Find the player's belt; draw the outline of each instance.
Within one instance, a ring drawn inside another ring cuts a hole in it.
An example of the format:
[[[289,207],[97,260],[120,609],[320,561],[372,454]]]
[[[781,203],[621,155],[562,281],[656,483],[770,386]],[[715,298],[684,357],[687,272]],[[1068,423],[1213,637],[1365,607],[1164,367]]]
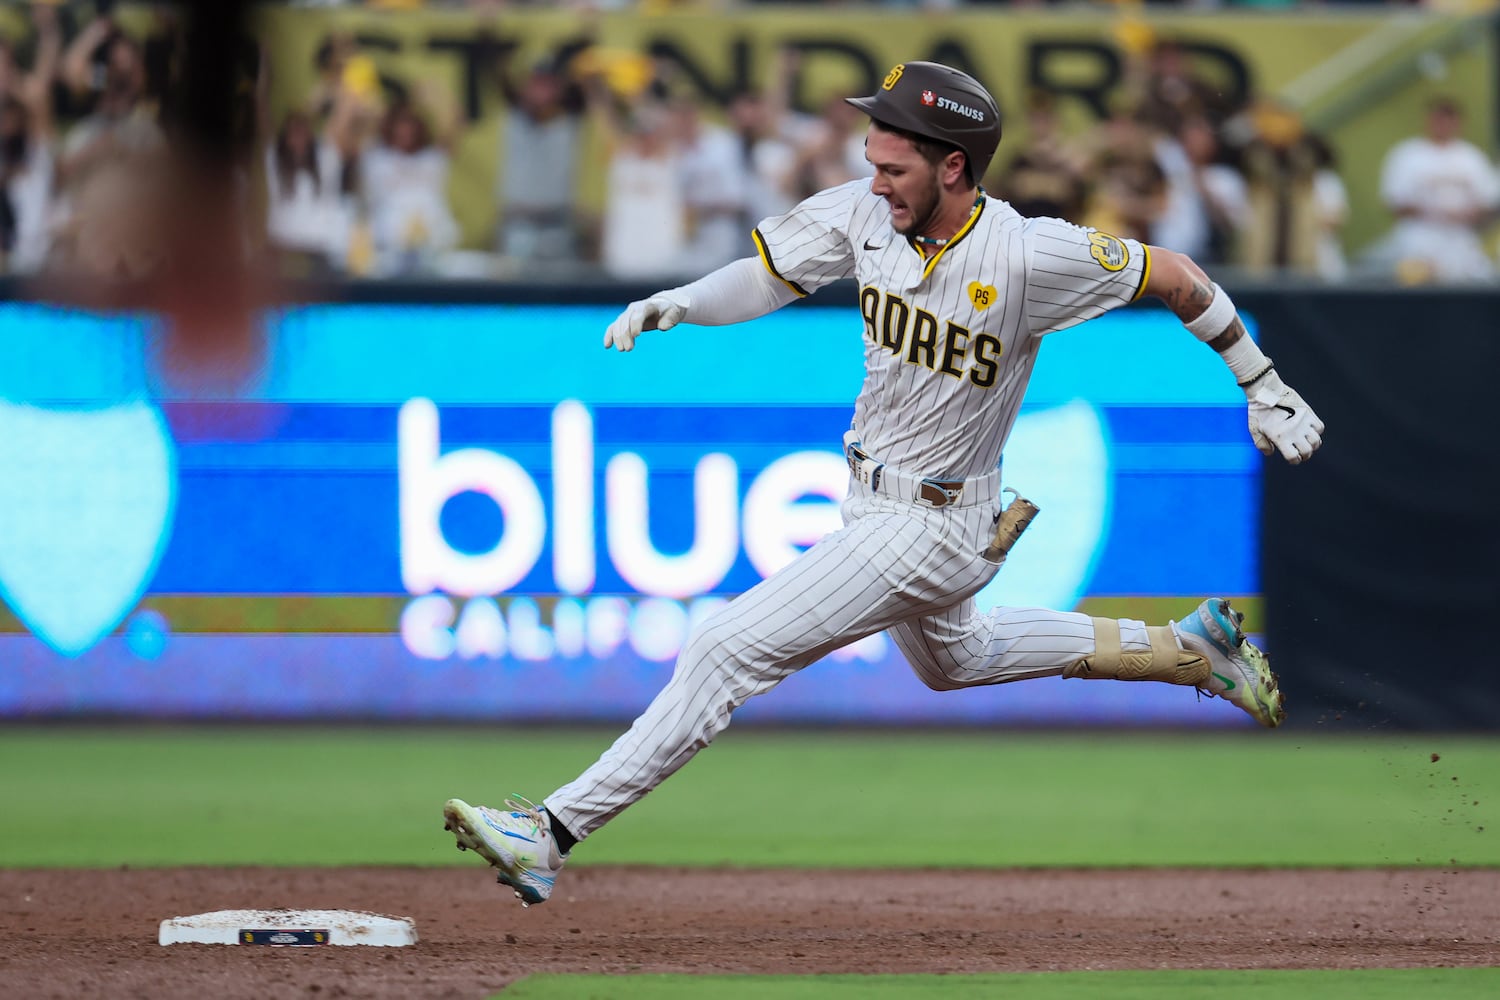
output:
[[[853,478],[874,492],[880,492],[917,504],[934,508],[940,508],[966,501],[971,504],[988,502],[998,496],[999,471],[966,480],[942,480],[920,477],[894,469],[868,455],[853,437],[852,430],[845,438],[846,457]]]

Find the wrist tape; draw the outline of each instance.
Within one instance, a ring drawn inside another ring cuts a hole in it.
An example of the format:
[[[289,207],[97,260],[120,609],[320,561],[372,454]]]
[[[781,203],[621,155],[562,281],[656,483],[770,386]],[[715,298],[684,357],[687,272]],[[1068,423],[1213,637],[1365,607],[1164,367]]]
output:
[[[1246,388],[1274,369],[1274,364],[1246,334],[1219,355],[1234,375],[1238,386]]]
[[[1204,312],[1184,325],[1199,341],[1210,342],[1225,332],[1237,316],[1236,308],[1228,296],[1216,282],[1213,297]]]

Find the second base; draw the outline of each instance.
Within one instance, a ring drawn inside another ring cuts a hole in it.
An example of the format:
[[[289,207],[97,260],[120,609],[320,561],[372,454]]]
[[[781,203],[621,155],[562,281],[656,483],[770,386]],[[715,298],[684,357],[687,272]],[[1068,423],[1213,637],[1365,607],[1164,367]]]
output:
[[[240,944],[301,947],[327,945],[344,946],[360,945],[392,947],[416,944],[417,936],[413,921],[408,918],[387,916],[348,910],[280,910],[225,910],[171,918],[161,922],[158,941],[162,945],[188,943],[211,944]]]

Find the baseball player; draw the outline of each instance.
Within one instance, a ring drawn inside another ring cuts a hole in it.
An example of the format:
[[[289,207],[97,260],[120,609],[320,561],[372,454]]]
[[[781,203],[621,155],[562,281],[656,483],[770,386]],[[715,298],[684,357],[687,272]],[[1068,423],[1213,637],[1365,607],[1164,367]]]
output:
[[[545,902],[572,847],[652,790],[725,729],[735,708],[837,648],[886,629],[925,685],[943,690],[1051,676],[1161,682],[1191,686],[1234,703],[1263,726],[1276,727],[1285,718],[1277,678],[1241,629],[1242,616],[1224,599],[1207,599],[1182,620],[1159,626],[1031,607],[978,608],[973,598],[994,576],[1027,512],[1002,517],[999,463],[1043,338],[1149,294],[1165,301],[1193,335],[1217,352],[1246,394],[1250,435],[1261,452],[1300,464],[1320,446],[1323,423],[1248,336],[1229,297],[1186,256],[1050,218],[1025,218],[978,187],[1001,137],[998,107],[976,80],[945,65],[912,61],[893,67],[874,96],[849,101],[871,118],[865,148],[875,176],[824,190],[753,230],[756,253],[693,282],[632,303],[605,331],[604,346],[628,352],[641,332],[683,324],[732,325],[764,315],[834,280],[856,278],[866,374],[844,442],[852,478],[839,529],[708,618],[685,643],[671,679],[626,733],[579,777],[547,796],[540,807],[517,796],[497,809],[449,799],[444,822],[462,848],[478,851],[526,904]]]

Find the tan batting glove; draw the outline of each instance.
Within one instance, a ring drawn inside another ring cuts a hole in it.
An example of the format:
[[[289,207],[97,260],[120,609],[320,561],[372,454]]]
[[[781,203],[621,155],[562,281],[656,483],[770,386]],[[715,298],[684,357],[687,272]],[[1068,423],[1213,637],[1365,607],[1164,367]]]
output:
[[[1278,451],[1288,463],[1295,465],[1309,458],[1321,446],[1324,423],[1296,391],[1284,384],[1273,369],[1244,388],[1248,403],[1248,423],[1253,442],[1260,452],[1268,456]]]
[[[613,347],[626,352],[632,350],[637,336],[644,330],[668,330],[683,320],[690,303],[679,292],[658,292],[648,299],[632,302],[607,328],[603,342],[605,348]]]

